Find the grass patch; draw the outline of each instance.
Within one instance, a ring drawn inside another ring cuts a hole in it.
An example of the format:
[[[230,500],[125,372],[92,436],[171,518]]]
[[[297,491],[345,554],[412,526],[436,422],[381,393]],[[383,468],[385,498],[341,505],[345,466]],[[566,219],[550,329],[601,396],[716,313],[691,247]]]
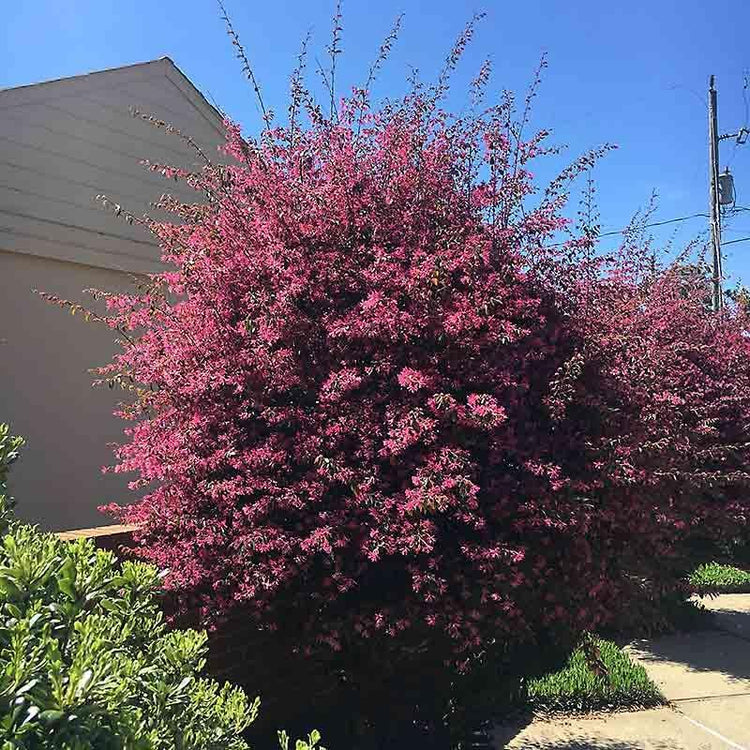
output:
[[[750,572],[729,565],[711,562],[699,566],[689,577],[689,582],[699,590],[708,592],[713,591],[728,593],[750,593]]]
[[[576,712],[641,708],[664,704],[665,700],[656,686],[652,683],[643,667],[633,662],[625,652],[613,642],[590,635],[587,641],[575,650],[561,670],[528,681],[526,687],[527,699],[532,709],[545,711]]]

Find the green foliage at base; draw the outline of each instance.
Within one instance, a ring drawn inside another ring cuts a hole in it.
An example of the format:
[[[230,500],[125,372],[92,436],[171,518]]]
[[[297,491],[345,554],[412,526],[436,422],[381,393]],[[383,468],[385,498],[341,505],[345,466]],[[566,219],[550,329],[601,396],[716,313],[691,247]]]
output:
[[[256,717],[260,700],[250,701],[240,688],[200,676],[205,664],[207,635],[204,631],[167,629],[157,598],[161,576],[153,566],[127,560],[119,566],[113,553],[96,549],[90,539],[68,542],[13,519],[6,483],[8,467],[16,458],[23,441],[11,436],[7,426],[0,424],[0,749],[9,750],[250,750],[243,735]],[[322,750],[319,732],[296,742],[296,750]],[[290,745],[286,733],[279,733],[279,743],[284,750]]]
[[[700,591],[714,591],[726,593],[750,593],[750,572],[741,569],[730,565],[711,562],[699,566],[689,577],[689,582]]]
[[[113,553],[97,550],[88,539],[67,543],[14,520],[0,542],[0,735],[4,748],[39,748],[165,750],[179,747],[188,750],[247,750],[242,734],[255,717],[259,701],[249,702],[242,689],[199,677],[205,661],[206,633],[190,630],[167,630],[155,596],[160,582],[154,567],[128,561],[117,567]]]
[[[530,707],[537,710],[570,712],[648,707],[663,704],[664,699],[657,687],[649,679],[644,668],[632,661],[627,654],[613,642],[591,636],[572,653],[566,664],[561,670],[528,681],[526,688],[527,698]]]
[[[10,466],[18,457],[20,448],[25,444],[23,438],[11,435],[9,425],[0,422],[0,534],[5,530],[12,517],[12,510],[14,502],[8,491],[7,479]]]

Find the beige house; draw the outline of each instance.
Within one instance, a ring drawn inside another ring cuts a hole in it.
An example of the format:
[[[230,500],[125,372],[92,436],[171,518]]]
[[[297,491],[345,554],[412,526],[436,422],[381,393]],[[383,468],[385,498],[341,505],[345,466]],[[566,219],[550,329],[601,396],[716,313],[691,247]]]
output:
[[[15,433],[26,436],[27,447],[11,474],[11,488],[18,501],[18,515],[54,530],[112,523],[95,509],[102,503],[133,499],[124,476],[100,472],[114,458],[107,444],[121,439],[124,424],[111,414],[122,393],[92,387],[89,369],[106,363],[116,349],[111,331],[83,321],[42,300],[32,290],[36,289],[92,306],[83,289],[125,290],[133,287],[130,275],[159,271],[159,251],[148,233],[117,219],[92,198],[102,193],[138,216],[165,191],[195,201],[196,194],[143,168],[140,159],[194,169],[200,160],[185,143],[130,115],[131,106],[166,121],[192,136],[211,155],[223,138],[220,116],[168,57],[150,62],[0,91],[0,421],[9,421]]]

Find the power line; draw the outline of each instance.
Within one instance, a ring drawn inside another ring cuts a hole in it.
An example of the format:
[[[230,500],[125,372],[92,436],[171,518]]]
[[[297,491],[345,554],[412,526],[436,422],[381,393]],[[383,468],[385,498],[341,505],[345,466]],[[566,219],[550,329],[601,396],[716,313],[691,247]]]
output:
[[[634,229],[642,229],[672,224],[696,218],[709,218],[708,214],[702,213],[696,213],[661,221],[648,223],[641,225],[630,226],[622,229],[612,230],[598,234],[597,238],[612,236],[623,234]],[[741,206],[734,206],[729,213],[733,213],[743,211],[750,211],[750,208]],[[750,238],[743,238],[720,243],[723,245],[750,240]],[[554,247],[566,244],[563,242],[558,243],[554,243],[549,247]]]
[[[704,213],[693,214],[657,222],[652,222],[640,225],[632,225],[622,229],[612,230],[597,234],[596,238],[612,236],[622,234],[638,229],[642,229],[671,224],[688,220],[695,218],[708,218],[708,215]],[[556,243],[552,243],[549,247],[557,247],[565,244],[565,242],[560,242]],[[750,210],[750,209],[741,209],[744,210]]]
[[[721,243],[722,246],[732,244],[748,241],[750,241],[750,237],[746,237],[727,241]],[[734,206],[732,209],[732,213],[734,213],[750,211],[750,208],[745,207],[741,206]]]
[[[696,218],[708,218],[708,214],[702,213],[695,213],[693,214],[657,222],[653,222],[617,230],[612,230],[599,234],[598,237],[612,236],[625,233],[634,228],[648,228],[676,223]],[[750,211],[750,208],[739,206],[734,206],[729,213],[733,213],[743,211]],[[743,240],[734,240],[730,242],[738,242]],[[728,242],[721,244],[729,244]]]
[[[647,228],[675,223],[699,217],[708,218],[708,215],[704,213],[696,213],[690,215],[657,222],[653,222],[641,225],[640,228]],[[635,227],[628,227],[618,230],[613,230],[599,234],[598,236],[601,237],[611,236],[626,233]]]
[[[750,106],[748,102],[748,98],[747,91],[750,84],[750,73],[747,69],[743,71],[743,82],[742,93],[744,108],[744,128],[748,128],[748,122],[750,119]],[[727,166],[732,166],[736,154],[739,141],[735,141]]]

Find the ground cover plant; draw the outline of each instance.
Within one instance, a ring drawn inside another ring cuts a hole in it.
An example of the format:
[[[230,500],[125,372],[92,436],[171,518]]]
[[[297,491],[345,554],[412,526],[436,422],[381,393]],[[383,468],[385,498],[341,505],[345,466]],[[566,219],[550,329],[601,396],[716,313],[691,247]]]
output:
[[[645,708],[663,704],[666,700],[650,679],[642,666],[637,664],[614,642],[589,635],[572,653],[563,668],[555,672],[529,680],[525,692],[527,705],[536,711],[565,712],[629,709]]]
[[[536,643],[572,644],[586,631],[659,621],[663,599],[687,592],[684,557],[694,534],[719,540],[745,524],[750,433],[750,351],[746,313],[739,305],[715,315],[706,310],[704,281],[665,261],[632,232],[613,255],[594,253],[597,229],[590,221],[577,229],[564,215],[570,180],[590,168],[606,147],[584,154],[547,186],[534,183],[532,162],[556,152],[547,130],[530,130],[529,111],[537,83],[519,108],[507,92],[484,104],[490,69],[483,65],[471,87],[466,115],[443,110],[449,80],[475,27],[469,23],[433,84],[414,78],[409,94],[377,104],[371,97],[372,82],[396,35],[388,37],[366,83],[340,98],[334,83],[342,20],[337,13],[326,80],[331,104],[316,102],[304,81],[304,53],[292,79],[288,118],[280,123],[267,110],[263,132],[250,135],[228,121],[225,165],[198,150],[205,167],[194,174],[156,163],[147,167],[197,189],[195,206],[165,196],[159,205],[179,218],[173,223],[132,216],[158,237],[168,269],[132,295],[102,295],[110,311],[104,322],[122,333],[123,349],[100,376],[133,394],[119,412],[129,423],[115,471],[134,472],[133,488],[147,490],[139,502],[108,510],[139,527],[137,554],[171,571],[164,584],[185,607],[198,606],[207,622],[245,612],[248,640],[266,638],[241,667],[253,675],[270,648],[310,668],[323,663],[360,703],[349,713],[366,726],[375,707],[443,720],[453,687],[489,660],[504,670]],[[257,82],[231,24],[229,31],[257,92]],[[149,123],[193,143],[172,126],[142,114]],[[408,684],[420,705],[393,697]]]
[[[699,592],[706,591],[724,593],[750,593],[750,572],[732,565],[715,562],[702,564],[690,574],[689,581]]]

